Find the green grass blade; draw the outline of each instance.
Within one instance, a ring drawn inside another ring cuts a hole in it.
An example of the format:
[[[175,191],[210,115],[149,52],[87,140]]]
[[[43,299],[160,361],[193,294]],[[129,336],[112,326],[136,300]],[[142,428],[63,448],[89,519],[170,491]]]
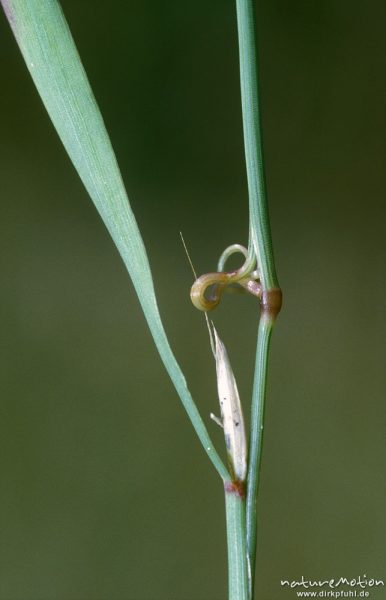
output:
[[[202,444],[223,480],[229,478],[228,472],[213,446],[208,433],[187,387],[185,379],[170,347],[159,315],[150,268],[142,239],[135,218],[131,209],[113,150],[100,113],[60,5],[56,0],[1,0],[2,4],[30,73],[52,121],[76,169],[115,243],[131,277],[157,348]]]

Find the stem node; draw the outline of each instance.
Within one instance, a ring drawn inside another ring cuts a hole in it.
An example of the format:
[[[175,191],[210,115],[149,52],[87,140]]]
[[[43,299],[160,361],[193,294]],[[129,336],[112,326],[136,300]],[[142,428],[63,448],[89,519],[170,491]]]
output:
[[[275,320],[281,309],[282,305],[282,292],[280,288],[273,288],[262,291],[261,300],[260,302],[262,314],[268,316],[271,320]]]
[[[241,498],[245,497],[246,488],[245,490],[245,482],[237,480],[226,480],[224,483],[224,489],[226,494],[233,494]]]

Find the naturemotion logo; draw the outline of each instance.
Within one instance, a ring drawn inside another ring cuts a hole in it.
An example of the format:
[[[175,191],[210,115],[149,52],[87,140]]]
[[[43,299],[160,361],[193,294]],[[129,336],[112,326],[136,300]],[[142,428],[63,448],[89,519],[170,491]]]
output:
[[[297,596],[302,597],[329,598],[343,598],[347,597],[360,598],[368,598],[370,595],[368,588],[377,588],[385,586],[384,580],[375,578],[370,578],[365,575],[352,578],[343,577],[326,579],[325,580],[307,579],[302,575],[300,579],[296,580],[281,580],[281,586],[296,590],[315,590],[311,592],[297,591]],[[352,588],[347,591],[335,591],[339,588]]]

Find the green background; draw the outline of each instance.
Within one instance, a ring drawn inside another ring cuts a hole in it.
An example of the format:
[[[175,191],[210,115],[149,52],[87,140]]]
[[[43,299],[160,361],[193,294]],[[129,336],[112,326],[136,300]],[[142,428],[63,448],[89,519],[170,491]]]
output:
[[[0,600],[223,600],[226,596],[226,555],[222,485],[198,442],[154,348],[130,282],[117,253],[56,136],[29,77],[3,14],[0,20],[1,95],[0,314],[1,322],[0,483]],[[295,598],[295,592],[281,589],[280,579],[374,576],[386,580],[384,557],[386,526],[384,332],[384,234],[382,212],[386,180],[383,158],[385,89],[384,1],[258,2],[262,110],[268,191],[277,267],[284,294],[284,307],[274,334],[270,370],[260,499],[256,597],[260,600]],[[221,252],[229,243],[247,243],[247,204],[240,107],[235,13],[233,1],[105,2],[81,0],[62,3],[111,137],[148,252],[167,332],[190,387],[218,447],[223,448],[222,432],[208,420],[209,411],[217,412],[215,377],[203,316],[189,303],[191,272],[179,238],[182,230],[198,273],[213,270]],[[259,306],[253,297],[227,296],[213,317],[230,354],[247,416]],[[385,588],[370,597],[384,598]]]

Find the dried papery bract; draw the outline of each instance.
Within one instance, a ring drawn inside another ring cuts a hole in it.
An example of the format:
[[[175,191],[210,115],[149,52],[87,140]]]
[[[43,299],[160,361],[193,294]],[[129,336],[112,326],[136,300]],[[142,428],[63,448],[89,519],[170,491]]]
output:
[[[234,375],[226,349],[215,328],[213,327],[214,340],[213,349],[216,363],[217,385],[221,415],[221,424],[223,428],[230,470],[235,480],[241,482],[245,481],[247,469],[247,445],[244,421],[242,409],[236,381]]]

